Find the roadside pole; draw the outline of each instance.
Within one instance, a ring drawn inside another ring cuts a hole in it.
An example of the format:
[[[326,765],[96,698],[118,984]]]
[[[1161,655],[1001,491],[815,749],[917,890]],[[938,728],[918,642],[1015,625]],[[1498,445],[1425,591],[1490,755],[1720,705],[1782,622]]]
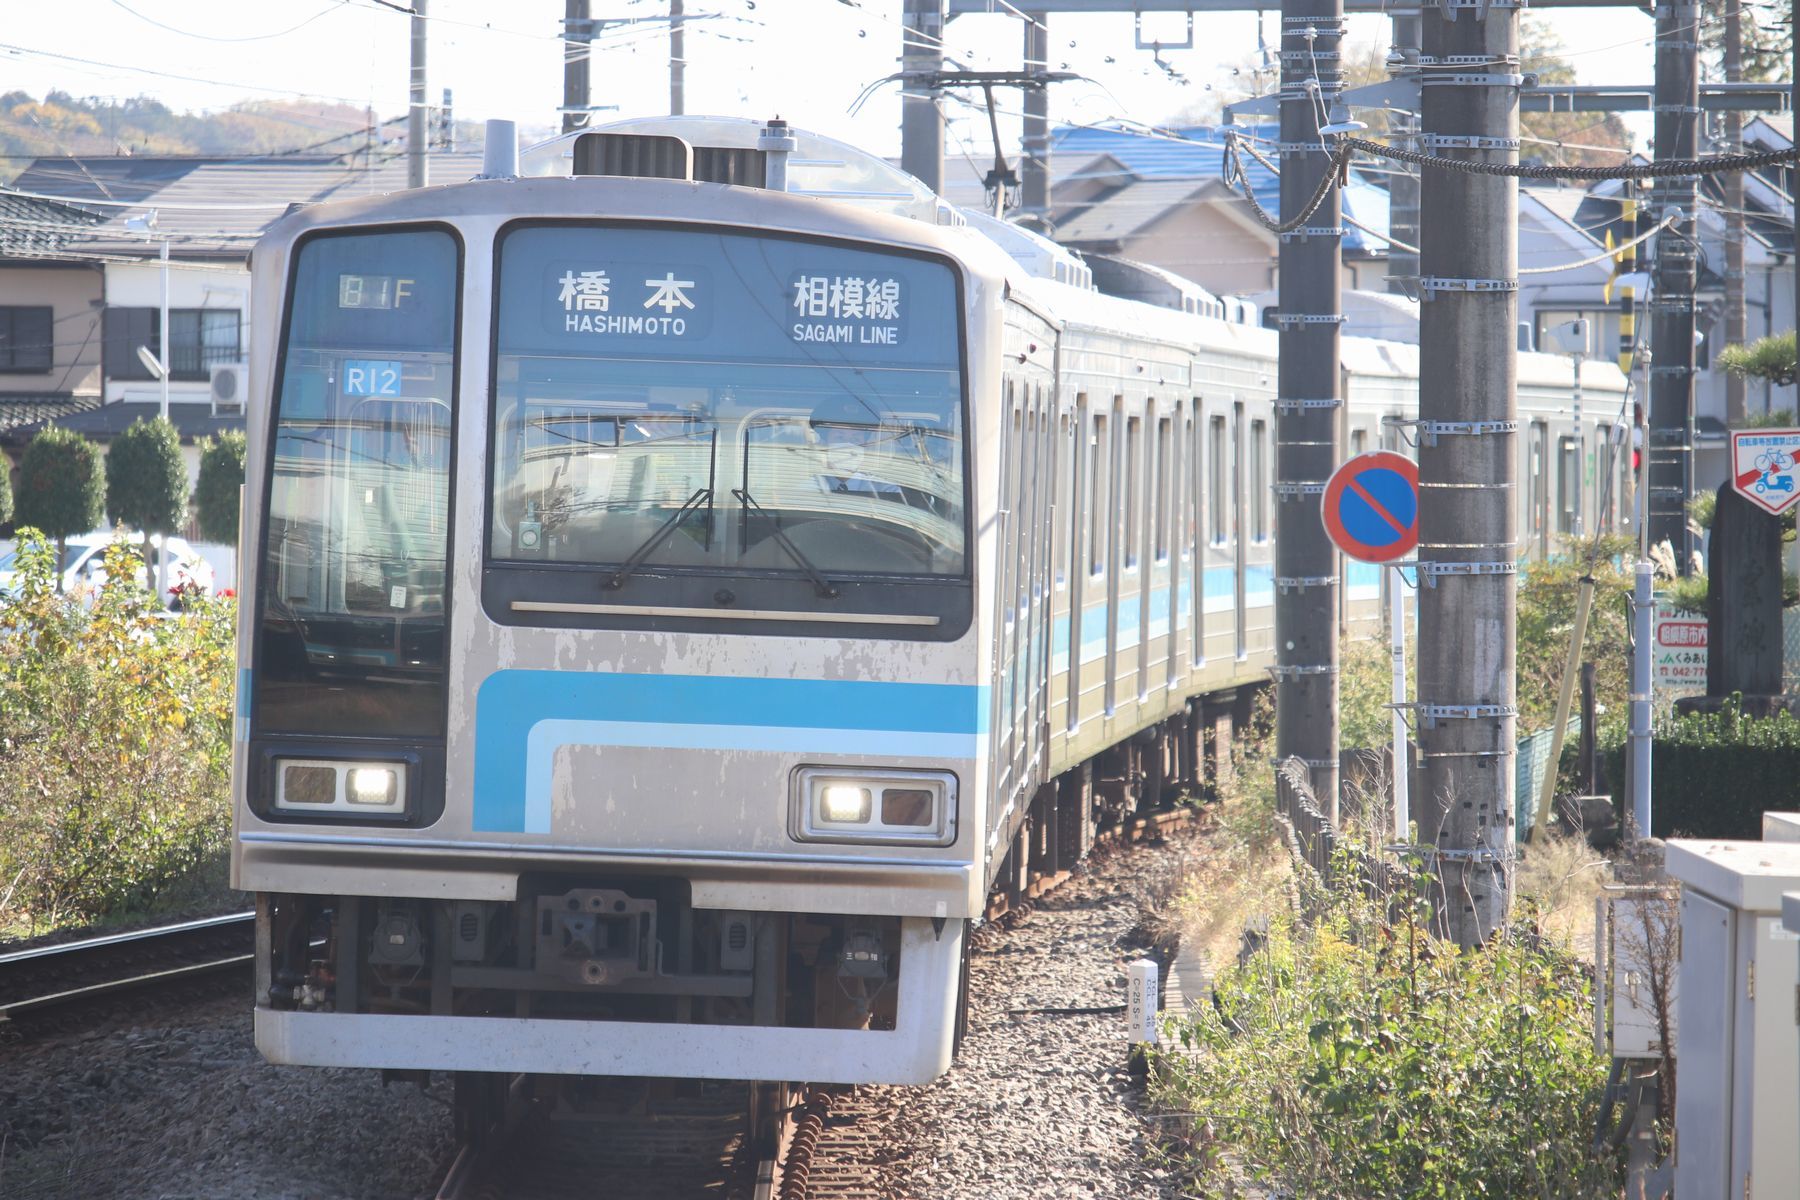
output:
[[[1304,759],[1320,809],[1335,823],[1339,812],[1338,560],[1318,516],[1325,481],[1340,461],[1341,210],[1339,192],[1334,188],[1302,227],[1279,235],[1278,386],[1275,404],[1276,620],[1276,754]],[[1341,90],[1342,0],[1283,0],[1280,51],[1280,216],[1286,222],[1302,212],[1334,161],[1319,128]]]
[[[1513,805],[1516,752],[1516,454],[1517,184],[1512,178],[1427,165],[1422,174],[1419,473],[1421,490],[1416,711],[1424,765],[1426,835],[1434,844],[1441,922],[1459,947],[1478,948],[1503,926],[1509,913],[1515,838]],[[1423,50],[1429,61],[1456,66],[1426,72],[1422,80],[1423,151],[1483,164],[1517,163],[1520,75],[1518,0],[1495,0],[1487,5],[1434,8],[1423,15]]]
[[[1404,608],[1405,583],[1403,570],[1397,566],[1391,569],[1389,616],[1391,629],[1392,783],[1394,802],[1394,835],[1397,842],[1411,842],[1409,782],[1408,728],[1404,713],[1407,701]]]

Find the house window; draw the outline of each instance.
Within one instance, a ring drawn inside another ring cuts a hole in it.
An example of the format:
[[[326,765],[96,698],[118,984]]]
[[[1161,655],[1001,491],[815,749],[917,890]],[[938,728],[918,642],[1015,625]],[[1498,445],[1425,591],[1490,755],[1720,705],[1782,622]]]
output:
[[[169,354],[172,380],[207,381],[212,366],[242,360],[241,334],[242,312],[237,309],[209,308],[170,310]],[[132,308],[114,307],[107,310],[105,320],[105,373],[112,380],[148,380],[153,377],[136,353],[141,345],[161,354],[161,314],[158,308]]]
[[[233,309],[191,309],[170,311],[169,353],[172,380],[207,380],[212,366],[238,361],[242,356],[240,350],[240,311]]]
[[[0,371],[15,373],[40,373],[52,370],[53,346],[53,309],[47,306],[0,306]]]

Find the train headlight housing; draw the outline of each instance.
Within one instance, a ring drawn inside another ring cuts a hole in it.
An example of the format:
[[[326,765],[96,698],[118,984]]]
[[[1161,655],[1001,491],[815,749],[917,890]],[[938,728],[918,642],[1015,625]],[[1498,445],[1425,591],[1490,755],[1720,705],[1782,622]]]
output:
[[[951,773],[804,766],[795,773],[791,832],[800,841],[948,845],[956,839],[957,778]]]
[[[275,789],[273,807],[282,812],[331,814],[350,813],[375,814],[398,814],[405,811],[407,766],[403,763],[363,763],[334,760],[281,758],[274,761]]]

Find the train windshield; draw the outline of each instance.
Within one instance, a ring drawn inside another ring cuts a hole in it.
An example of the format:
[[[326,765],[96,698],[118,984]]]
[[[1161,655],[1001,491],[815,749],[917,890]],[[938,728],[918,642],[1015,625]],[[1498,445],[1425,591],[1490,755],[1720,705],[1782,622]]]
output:
[[[444,646],[458,248],[444,232],[386,232],[312,238],[298,251],[275,407],[263,564],[259,581],[260,622],[253,718],[261,731],[317,734],[441,736],[445,719]]]
[[[523,563],[585,564],[634,570],[955,577],[964,575],[966,534],[960,339],[956,283],[949,267],[934,260],[794,238],[566,225],[515,228],[501,242],[491,558]]]

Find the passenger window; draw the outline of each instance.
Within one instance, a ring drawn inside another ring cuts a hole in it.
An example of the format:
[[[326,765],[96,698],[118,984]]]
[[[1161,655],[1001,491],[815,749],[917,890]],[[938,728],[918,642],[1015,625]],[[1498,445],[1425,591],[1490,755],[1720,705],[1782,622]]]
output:
[[[1257,420],[1251,423],[1250,469],[1251,473],[1250,490],[1252,525],[1252,540],[1258,543],[1268,541],[1268,509],[1269,487],[1267,472],[1267,427],[1265,421]]]
[[[1141,418],[1128,417],[1123,485],[1123,569],[1134,570],[1138,564],[1142,500],[1144,486],[1141,441]]]
[[[1096,577],[1104,574],[1107,551],[1108,514],[1117,506],[1111,487],[1110,441],[1107,415],[1094,414],[1090,451],[1089,485],[1087,495],[1087,508],[1089,515],[1089,573]]]
[[[1225,416],[1219,415],[1211,418],[1210,425],[1209,487],[1208,498],[1210,529],[1210,539],[1214,545],[1224,545],[1228,539],[1227,490],[1227,432]]]
[[[1172,486],[1170,449],[1171,423],[1170,418],[1160,418],[1157,427],[1154,492],[1155,499],[1153,525],[1154,559],[1159,563],[1169,558],[1169,506]]]

